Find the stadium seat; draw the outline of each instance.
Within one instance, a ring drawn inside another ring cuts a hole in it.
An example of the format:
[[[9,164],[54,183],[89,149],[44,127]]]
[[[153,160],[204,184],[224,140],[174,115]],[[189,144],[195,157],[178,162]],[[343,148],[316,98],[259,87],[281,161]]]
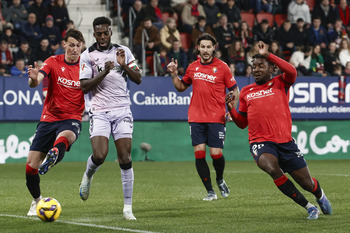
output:
[[[191,35],[189,33],[181,32],[180,34],[180,38],[182,46],[182,50],[183,48],[187,53],[190,47],[191,49],[191,41],[192,43]]]
[[[275,14],[274,16],[274,20],[277,26],[280,27],[287,18],[287,14]]]
[[[305,0],[306,4],[309,6],[310,10],[310,13],[312,11],[315,5],[316,1],[314,0]]]
[[[274,26],[274,18],[273,14],[269,13],[265,13],[264,12],[256,14],[256,18],[258,23],[259,23],[264,19],[265,19],[269,22],[269,26],[272,27]]]
[[[242,21],[246,21],[251,29],[252,28],[253,28],[255,24],[255,15],[253,13],[245,12],[241,12],[241,19]]]

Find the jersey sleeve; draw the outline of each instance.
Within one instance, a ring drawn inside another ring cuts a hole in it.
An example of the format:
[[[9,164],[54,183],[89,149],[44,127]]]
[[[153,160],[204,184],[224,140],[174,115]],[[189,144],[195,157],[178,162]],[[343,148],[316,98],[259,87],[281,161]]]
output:
[[[42,66],[39,71],[41,73],[46,77],[47,75],[48,77],[50,73],[54,63],[54,57],[56,56],[52,56],[50,57],[43,62]]]
[[[122,47],[125,52],[125,58],[126,58],[125,62],[128,66],[130,68],[133,70],[137,71],[140,70],[140,69],[137,64],[136,60],[134,56],[128,47],[124,46]]]
[[[190,86],[192,83],[191,75],[192,71],[191,66],[192,68],[191,64],[187,69],[185,74],[182,79],[182,81],[185,85]]]
[[[227,89],[231,91],[234,90],[237,85],[236,81],[228,66],[226,65],[225,64],[226,69],[225,67],[224,79],[225,85]]]
[[[247,104],[245,98],[244,99],[245,93],[245,88],[242,88],[242,90],[239,96],[239,112],[246,113],[247,113]]]
[[[80,58],[80,62],[79,77],[80,81],[82,79],[91,79],[93,74],[91,60],[89,56],[87,49],[85,52],[83,52]]]

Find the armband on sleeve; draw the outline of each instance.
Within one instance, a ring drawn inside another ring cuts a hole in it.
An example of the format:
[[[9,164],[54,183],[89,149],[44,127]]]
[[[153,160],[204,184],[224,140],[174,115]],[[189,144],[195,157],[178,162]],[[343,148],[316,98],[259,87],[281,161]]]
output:
[[[135,71],[139,71],[140,70],[135,60],[131,62],[128,64],[128,67]]]

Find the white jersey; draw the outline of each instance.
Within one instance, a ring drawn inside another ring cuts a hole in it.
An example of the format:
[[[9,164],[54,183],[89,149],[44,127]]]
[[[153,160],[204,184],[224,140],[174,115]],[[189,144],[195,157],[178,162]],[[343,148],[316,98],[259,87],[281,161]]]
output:
[[[95,43],[83,52],[80,58],[80,80],[85,79],[91,79],[103,70],[107,61],[113,61],[115,67],[110,72],[90,94],[90,101],[86,101],[86,110],[99,112],[122,107],[129,107],[130,105],[129,91],[127,87],[126,73],[121,68],[121,67],[117,61],[117,49],[123,49],[125,52],[125,63],[129,65],[129,67],[135,66],[135,59],[129,48],[125,46],[114,44],[107,50],[97,50],[97,44]]]

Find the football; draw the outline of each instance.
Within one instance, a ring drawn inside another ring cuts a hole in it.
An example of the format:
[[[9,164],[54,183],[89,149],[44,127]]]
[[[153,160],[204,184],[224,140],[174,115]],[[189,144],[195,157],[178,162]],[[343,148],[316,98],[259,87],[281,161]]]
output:
[[[58,219],[62,210],[61,207],[60,203],[55,199],[50,197],[46,197],[48,198],[44,198],[37,203],[37,209],[36,207],[37,216],[42,220],[46,222],[52,222]]]

